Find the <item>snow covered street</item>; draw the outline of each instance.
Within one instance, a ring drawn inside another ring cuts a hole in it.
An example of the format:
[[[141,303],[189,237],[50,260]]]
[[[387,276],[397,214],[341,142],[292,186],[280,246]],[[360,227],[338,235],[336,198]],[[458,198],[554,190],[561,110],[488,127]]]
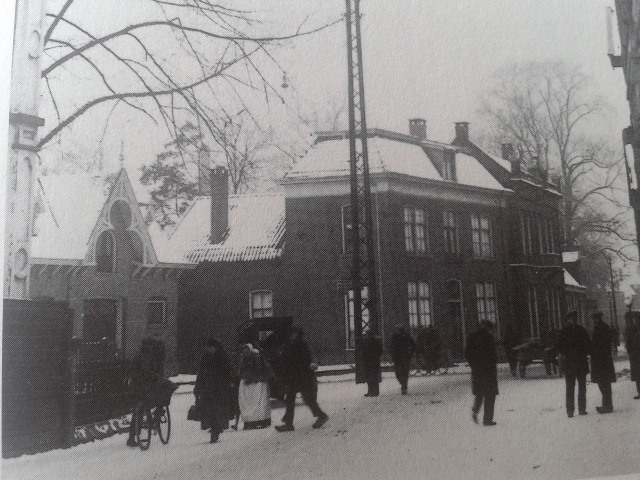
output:
[[[438,377],[410,378],[409,396],[399,396],[399,385],[390,374],[385,374],[379,398],[364,398],[365,386],[349,381],[321,383],[319,393],[320,404],[330,416],[330,421],[320,430],[311,429],[312,417],[304,405],[297,407],[294,432],[278,433],[273,428],[254,431],[228,431],[222,434],[219,443],[212,445],[197,423],[186,421],[186,413],[193,400],[192,394],[175,395],[171,406],[173,429],[170,443],[165,446],[154,436],[147,452],[125,446],[126,436],[122,435],[68,449],[2,461],[2,479],[139,479],[210,478],[243,479],[348,478],[352,479],[455,478],[493,479],[510,478],[568,479],[640,473],[640,401],[634,400],[635,384],[622,377],[613,387],[615,413],[598,416],[594,407],[599,404],[600,394],[596,385],[588,385],[588,416],[567,417],[564,408],[564,383],[562,379],[545,377],[540,366],[530,368],[528,380],[511,379],[502,366],[499,395],[496,404],[496,428],[472,424],[470,416],[471,398],[468,375],[461,373]],[[273,422],[278,425],[284,409],[273,410]],[[627,367],[627,362],[617,362],[617,371]]]

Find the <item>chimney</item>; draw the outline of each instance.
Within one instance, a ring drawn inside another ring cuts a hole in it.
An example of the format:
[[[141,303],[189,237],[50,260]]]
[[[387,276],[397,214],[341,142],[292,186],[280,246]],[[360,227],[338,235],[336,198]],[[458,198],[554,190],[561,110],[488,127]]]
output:
[[[419,118],[415,118],[413,119],[409,119],[409,134],[414,137],[421,141],[427,140],[427,133],[426,120]]]
[[[469,141],[469,122],[455,122],[455,133],[456,137],[455,140],[462,141]]]
[[[228,170],[222,166],[211,167],[210,176],[211,202],[210,217],[210,239],[211,243],[220,243],[224,238],[228,228],[229,204]]]
[[[502,158],[511,162],[513,159],[514,149],[513,144],[509,143],[504,143],[501,145],[502,149]]]

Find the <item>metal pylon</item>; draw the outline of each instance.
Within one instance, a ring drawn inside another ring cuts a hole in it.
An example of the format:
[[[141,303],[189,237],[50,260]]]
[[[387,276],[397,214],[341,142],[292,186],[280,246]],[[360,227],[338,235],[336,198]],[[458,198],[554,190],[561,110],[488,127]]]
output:
[[[352,256],[351,282],[354,304],[354,328],[356,363],[356,383],[364,382],[364,373],[361,352],[362,334],[368,330],[378,333],[378,320],[377,285],[375,263],[373,219],[367,141],[367,132],[361,37],[359,0],[346,0],[347,55],[348,59],[348,97],[349,119],[350,159],[351,240]]]

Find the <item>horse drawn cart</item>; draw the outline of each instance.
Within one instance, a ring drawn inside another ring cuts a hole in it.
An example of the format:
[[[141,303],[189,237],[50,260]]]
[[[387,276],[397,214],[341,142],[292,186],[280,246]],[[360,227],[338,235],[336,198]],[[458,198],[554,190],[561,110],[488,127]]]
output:
[[[546,373],[549,376],[556,374],[560,376],[562,375],[559,365],[557,353],[551,343],[540,338],[535,337],[527,340],[513,349],[517,352],[517,370],[520,378],[526,378],[526,367],[535,363],[540,363],[544,364]]]

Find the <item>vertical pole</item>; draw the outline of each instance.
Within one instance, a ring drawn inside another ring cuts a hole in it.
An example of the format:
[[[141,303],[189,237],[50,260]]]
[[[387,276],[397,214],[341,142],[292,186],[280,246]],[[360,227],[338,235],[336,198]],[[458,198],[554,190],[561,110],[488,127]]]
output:
[[[70,447],[74,445],[74,440],[76,421],[76,395],[77,371],[79,356],[79,341],[77,337],[73,337],[70,342],[66,366],[66,381],[64,398],[65,406],[64,431],[63,446]]]
[[[356,383],[363,383],[363,365],[361,355],[361,334],[368,329],[378,333],[378,295],[375,262],[375,249],[370,177],[368,158],[367,133],[361,36],[359,0],[346,0],[346,22],[348,73],[349,138],[350,158],[350,191],[352,231],[350,236],[352,251],[351,282],[354,304],[354,324],[356,375]],[[363,322],[365,312],[367,316],[367,323]],[[362,295],[366,288],[366,296]]]
[[[617,331],[618,325],[618,318],[616,300],[615,288],[613,271],[612,266],[612,262],[611,258],[607,255],[608,266],[609,264],[610,277],[611,287],[612,301],[613,325]]]

